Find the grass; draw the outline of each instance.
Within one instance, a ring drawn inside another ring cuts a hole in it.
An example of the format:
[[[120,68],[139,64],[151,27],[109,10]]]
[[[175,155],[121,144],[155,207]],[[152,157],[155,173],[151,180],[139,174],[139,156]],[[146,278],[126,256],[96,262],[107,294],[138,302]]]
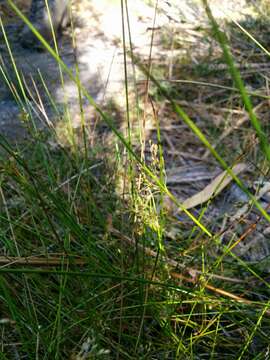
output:
[[[127,65],[125,85],[126,109],[116,112],[127,124],[120,125],[113,117],[112,107],[101,108],[82,85],[78,70],[74,75],[58,55],[57,49],[50,47],[10,0],[9,4],[28,25],[55,60],[61,71],[77,84],[81,113],[80,129],[76,130],[66,121],[60,134],[53,125],[43,132],[35,128],[30,109],[31,105],[14,61],[13,68],[17,78],[17,101],[31,121],[27,122],[28,140],[17,144],[0,135],[1,158],[0,177],[0,319],[1,339],[0,359],[221,359],[267,359],[269,351],[269,275],[260,262],[250,262],[236,250],[239,243],[248,242],[256,233],[256,229],[268,229],[269,214],[243,177],[236,176],[231,169],[239,160],[255,163],[261,179],[268,174],[269,149],[267,129],[255,114],[251,99],[268,99],[265,94],[260,98],[258,94],[247,90],[227,39],[220,30],[205,0],[204,2],[211,25],[222,50],[233,84],[220,84],[222,89],[246,109],[252,126],[246,125],[246,132],[238,142],[248,144],[227,156],[223,148],[215,147],[205,134],[211,134],[210,124],[205,130],[193,117],[192,108],[181,106],[177,89],[153,76],[162,72],[149,70],[155,66],[150,55],[146,66],[137,55],[128,49],[129,39],[125,39],[125,60],[132,59],[134,84],[129,82]],[[165,136],[164,124],[156,108],[165,102],[170,117],[184,124],[180,139],[191,138],[193,150],[202,148],[211,155],[211,161],[227,171],[236,183],[249,198],[249,210],[240,218],[220,224],[224,219],[211,217],[211,208],[219,198],[212,198],[198,209],[185,210],[175,191],[166,186],[166,172],[169,156],[164,140]],[[96,111],[96,119],[100,119],[112,133],[103,142],[89,138],[83,110],[82,97],[86,98]],[[144,99],[139,98],[135,86],[138,68],[149,82]],[[147,138],[143,116],[149,104],[154,125],[151,144]],[[127,3],[122,1],[122,19],[126,16]],[[250,145],[249,136],[258,139],[260,147],[254,142]],[[177,208],[178,212],[172,213],[168,208],[168,203]],[[259,179],[248,173],[251,182]],[[130,87],[136,96],[129,97]],[[206,82],[204,86],[211,90],[211,84]],[[217,98],[213,97],[211,103],[214,107]],[[214,132],[217,138],[219,129]]]

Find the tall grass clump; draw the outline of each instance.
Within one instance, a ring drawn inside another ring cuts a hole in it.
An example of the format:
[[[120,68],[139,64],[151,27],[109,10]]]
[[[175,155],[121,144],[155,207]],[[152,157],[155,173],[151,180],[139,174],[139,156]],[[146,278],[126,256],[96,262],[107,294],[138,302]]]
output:
[[[239,161],[239,153],[232,162],[219,152],[173,94],[155,75],[155,67],[151,50],[146,65],[134,50],[132,44],[132,30],[129,20],[128,1],[121,1],[123,51],[125,80],[123,87],[125,98],[125,109],[121,109],[122,125],[114,116],[110,106],[101,109],[83,85],[77,63],[74,71],[67,66],[59,54],[56,37],[52,46],[46,42],[12,0],[8,0],[9,7],[29,27],[58,66],[62,85],[66,76],[77,85],[81,127],[74,129],[69,114],[69,103],[65,104],[64,118],[60,134],[53,122],[47,121],[47,128],[41,130],[36,126],[33,114],[33,104],[19,71],[1,17],[0,22],[13,73],[11,78],[2,65],[1,73],[26,119],[27,140],[16,143],[0,134],[0,297],[1,359],[255,359],[267,359],[269,352],[269,280],[264,270],[247,261],[234,251],[236,246],[254,231],[260,221],[270,222],[269,212],[243,179],[234,173],[233,168]],[[166,184],[166,147],[164,142],[162,120],[155,108],[162,102],[168,104],[170,112],[211,155],[211,162],[219,165],[248,198],[248,211],[256,210],[256,222],[249,223],[243,218],[217,232],[216,220],[207,215],[218,193],[218,186],[209,201],[196,211],[186,208]],[[237,92],[239,101],[248,113],[253,133],[260,145],[260,158],[268,170],[269,152],[268,135],[255,113],[250,93],[246,88],[229,47],[229,42],[214,18],[207,1],[203,1],[214,35],[222,50],[233,84],[228,91]],[[103,142],[96,138],[90,138],[85,118],[83,98],[87,100],[109,134]],[[144,112],[149,103],[152,110],[155,142],[148,140],[145,129]],[[232,236],[225,242],[224,233],[240,223],[243,232]],[[138,95],[137,82],[142,75],[146,85],[143,99]],[[72,41],[75,49],[76,43],[73,19],[71,18]],[[58,110],[51,93],[45,89],[57,114]],[[129,60],[132,64],[132,81],[129,80]],[[156,97],[150,93],[150,88],[159,93]],[[157,13],[157,6],[154,10],[154,19]],[[16,77],[15,83],[9,79]]]

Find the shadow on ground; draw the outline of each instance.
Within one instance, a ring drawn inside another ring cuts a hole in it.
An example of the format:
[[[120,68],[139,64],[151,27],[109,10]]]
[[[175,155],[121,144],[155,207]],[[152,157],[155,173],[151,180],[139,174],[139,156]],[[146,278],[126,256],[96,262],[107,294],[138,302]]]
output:
[[[100,29],[99,18],[89,1],[81,1],[73,5],[76,46],[72,46],[72,39],[71,28],[68,28],[59,40],[58,47],[61,58],[75,75],[75,63],[78,67],[77,71],[82,84],[96,102],[102,103],[105,98],[109,100],[114,93],[120,93],[120,85],[122,89],[122,61],[119,57],[119,48]],[[80,125],[75,123],[82,103],[85,108],[85,112],[89,112],[87,105],[87,101],[83,98],[80,105],[78,87],[70,80],[65,72],[61,72],[56,62],[47,51],[39,52],[33,49],[26,49],[21,46],[19,40],[19,35],[23,24],[18,20],[9,21],[3,17],[6,31],[16,66],[23,81],[30,101],[28,107],[32,108],[34,122],[41,127],[50,119],[54,124],[66,115],[64,111],[68,109],[69,116],[72,120],[72,125],[75,127]],[[0,128],[2,133],[11,137],[22,138],[22,124],[21,120],[23,116],[22,107],[18,107],[2,75],[0,85]],[[2,65],[6,75],[18,91],[19,87],[12,62],[2,35],[0,41]]]

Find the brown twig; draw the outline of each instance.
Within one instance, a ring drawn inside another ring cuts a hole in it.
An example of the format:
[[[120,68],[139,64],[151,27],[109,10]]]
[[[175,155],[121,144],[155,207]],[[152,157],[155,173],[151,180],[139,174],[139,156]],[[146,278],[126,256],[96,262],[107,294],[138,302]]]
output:
[[[225,277],[219,275],[213,274],[206,274],[196,269],[188,267],[172,259],[162,256],[161,255],[161,259],[166,262],[170,266],[175,268],[179,267],[185,269],[185,271],[189,273],[191,277],[187,277],[174,271],[170,272],[171,277],[188,282],[194,284],[198,283],[198,275],[204,275],[204,277],[208,276],[210,278],[214,278],[218,279],[232,282],[237,283],[242,283],[246,281],[233,278]],[[204,283],[204,287],[209,290],[223,296],[231,299],[239,303],[250,305],[256,305],[256,303],[227,291],[220,288],[215,287],[207,282],[208,283]],[[135,240],[128,237],[128,236],[124,235],[117,230],[110,226],[111,233],[119,237],[130,245],[136,245]],[[148,255],[155,258],[159,255],[155,251],[147,247],[140,245],[142,244],[137,244],[137,247],[142,250]],[[266,310],[265,314],[270,315],[270,310]],[[261,304],[262,307],[265,304]]]
[[[236,302],[243,303],[249,305],[254,305],[254,301],[253,303],[252,301],[234,294],[225,290],[215,287],[207,283],[203,285],[206,289],[207,289],[218,294],[226,297],[236,301]],[[179,273],[171,272],[170,275],[174,278],[185,281],[191,283],[195,284],[196,282],[196,280],[192,278],[188,278]],[[269,316],[270,314],[270,310],[267,310],[266,312]]]
[[[185,272],[189,273],[192,279],[196,279],[199,275],[203,275],[208,277],[235,283],[243,283],[246,281],[238,279],[215,274],[211,273],[206,274],[201,271],[194,268],[188,267],[184,264],[181,263],[177,261],[164,256],[160,256],[161,260],[165,262],[169,265],[174,268],[180,268],[185,270]],[[143,246],[140,244],[136,244],[135,240],[123,234],[115,228],[111,227],[110,232],[130,245],[135,246],[137,246],[139,249],[144,251],[146,255],[151,256],[149,257],[157,258],[158,254],[157,252],[147,247]]]
[[[2,267],[6,267],[12,265],[21,265],[38,266],[36,267],[43,266],[60,266],[68,264],[75,265],[84,266],[87,262],[86,258],[63,255],[61,256],[46,257],[42,256],[19,257],[0,256],[0,266]]]

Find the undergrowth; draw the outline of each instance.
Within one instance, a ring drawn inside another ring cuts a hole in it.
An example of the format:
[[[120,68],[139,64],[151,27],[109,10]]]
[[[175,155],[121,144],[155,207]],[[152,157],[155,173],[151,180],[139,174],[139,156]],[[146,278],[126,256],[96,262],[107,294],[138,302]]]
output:
[[[259,224],[267,230],[270,217],[267,206],[261,203],[250,183],[267,178],[269,157],[268,130],[264,121],[260,121],[252,101],[269,101],[268,96],[246,87],[228,40],[217,24],[206,1],[202,1],[213,29],[205,32],[219,45],[219,59],[214,64],[226,63],[221,72],[210,64],[198,65],[194,72],[189,69],[182,80],[191,91],[185,94],[176,82],[158,80],[155,75],[166,74],[164,67],[151,69],[152,63],[151,52],[146,64],[131,50],[128,37],[123,36],[126,62],[131,59],[135,78],[137,70],[144,78],[145,92],[142,99],[137,89],[125,79],[126,111],[109,106],[101,109],[80,82],[79,73],[74,74],[61,60],[56,47],[46,43],[11,0],[9,5],[28,25],[65,73],[77,84],[78,91],[93,107],[96,135],[86,129],[81,96],[81,124],[74,130],[68,121],[56,129],[52,123],[46,130],[36,128],[30,110],[32,101],[26,92],[15,63],[13,69],[17,76],[15,98],[27,116],[28,140],[17,143],[0,136],[1,157],[0,174],[0,320],[1,340],[0,359],[268,359],[270,326],[269,279],[268,262],[251,262],[236,250],[239,243],[250,240]],[[174,140],[178,139],[192,154],[229,174],[246,200],[247,209],[241,217],[227,221],[225,213],[214,215],[211,209],[222,196],[218,191],[219,184],[208,201],[192,209],[185,209],[178,197],[181,190],[167,186],[166,170],[174,159],[169,153],[165,134],[168,124],[171,138],[170,149],[177,150]],[[230,125],[230,114],[241,107],[247,119],[239,137],[224,137],[225,143],[218,140]],[[232,167],[243,160],[254,166],[259,175],[237,176]],[[153,125],[149,140],[144,121],[150,112]],[[200,92],[202,100],[197,110],[191,104]],[[123,20],[128,16],[126,0],[121,2]],[[208,115],[225,121],[217,126],[207,119]],[[163,122],[157,109],[162,106],[165,120],[170,118],[170,124]],[[124,29],[128,22],[123,22],[123,34],[133,35]],[[216,85],[222,92],[212,94]],[[253,210],[255,214],[251,220],[247,217]],[[248,35],[241,32],[241,41]],[[4,76],[12,89],[13,84]],[[2,76],[6,70],[1,66]],[[173,75],[179,75],[174,68]]]

